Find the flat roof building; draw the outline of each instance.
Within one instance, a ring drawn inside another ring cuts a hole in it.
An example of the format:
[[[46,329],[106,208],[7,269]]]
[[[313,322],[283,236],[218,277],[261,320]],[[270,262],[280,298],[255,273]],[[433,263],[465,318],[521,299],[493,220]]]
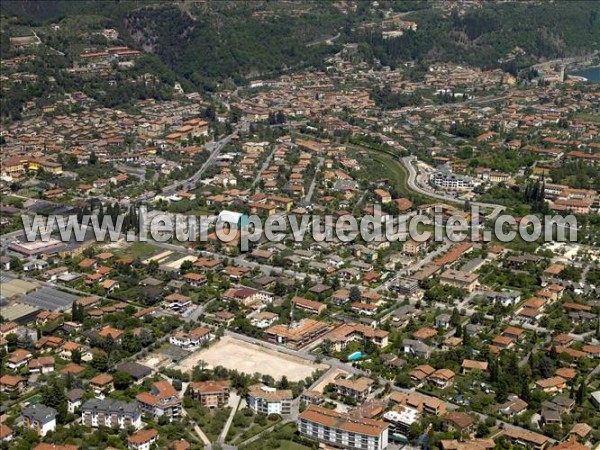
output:
[[[50,254],[55,254],[66,248],[66,244],[56,239],[51,238],[46,241],[38,240],[31,242],[16,242],[9,245],[8,250],[11,252],[19,255],[28,257],[37,255]]]
[[[420,414],[418,410],[410,407],[400,405],[392,410],[388,411],[383,415],[383,419],[390,424],[390,432],[393,434],[407,437],[411,425],[420,419]]]

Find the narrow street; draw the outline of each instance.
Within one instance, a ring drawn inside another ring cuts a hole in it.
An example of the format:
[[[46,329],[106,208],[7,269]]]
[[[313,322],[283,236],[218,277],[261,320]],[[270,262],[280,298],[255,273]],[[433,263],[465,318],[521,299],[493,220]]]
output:
[[[242,399],[237,393],[231,391],[230,398],[230,405],[233,405],[231,412],[228,418],[218,439],[218,443],[222,444],[224,443],[230,428],[233,422],[234,417],[238,409]]]
[[[320,157],[318,159],[317,167],[316,165],[314,176],[310,186],[308,192],[305,197],[304,202],[307,205],[311,203],[315,188],[318,176],[318,174],[324,161],[324,158]]]
[[[268,168],[277,149],[277,145],[275,147],[268,156],[267,158],[257,173],[257,174],[253,181],[252,185],[255,186],[257,185],[264,171]],[[260,192],[260,188],[256,187],[256,192]]]

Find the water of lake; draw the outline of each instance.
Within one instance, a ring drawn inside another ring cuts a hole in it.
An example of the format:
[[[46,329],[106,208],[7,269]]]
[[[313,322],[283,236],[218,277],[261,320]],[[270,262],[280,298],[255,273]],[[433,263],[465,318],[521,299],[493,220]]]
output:
[[[585,78],[590,82],[600,83],[600,66],[596,67],[593,67],[578,71],[570,75],[580,76]]]

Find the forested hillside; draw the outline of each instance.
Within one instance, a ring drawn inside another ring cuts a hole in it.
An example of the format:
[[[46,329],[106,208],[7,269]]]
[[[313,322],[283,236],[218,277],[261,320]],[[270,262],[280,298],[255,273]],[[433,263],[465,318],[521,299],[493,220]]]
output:
[[[307,46],[318,38],[334,36],[347,20],[340,12],[324,3],[318,8],[308,8],[304,11],[269,10],[255,7],[251,4],[232,7],[217,7],[208,5],[201,9],[196,9],[189,13],[175,6],[156,8],[146,8],[134,11],[125,17],[125,24],[136,43],[145,49],[156,53],[175,70],[197,84],[230,77],[239,83],[245,78],[258,76],[300,65],[319,65],[326,54],[332,54],[337,48],[333,46]]]
[[[410,18],[419,24],[417,32],[409,31],[399,38],[384,40],[380,33],[358,30],[352,38],[365,44],[360,48],[366,56],[378,58],[384,65],[393,65],[412,60],[422,60],[426,62],[449,61],[468,64],[485,68],[498,67],[499,61],[517,46],[526,52],[522,59],[524,63],[585,53],[600,48],[600,2],[571,1],[567,2],[521,2],[486,3],[485,8],[469,9],[463,16],[456,13],[446,14],[439,10],[431,9],[413,13]]]
[[[176,75],[189,81],[199,88],[213,89],[216,84],[229,79],[239,84],[252,77],[259,77],[307,66],[322,67],[324,57],[338,51],[345,43],[358,42],[361,56],[368,61],[379,61],[384,65],[397,66],[408,61],[423,62],[417,68],[436,61],[449,61],[487,68],[500,66],[511,51],[517,47],[525,52],[509,64],[523,66],[542,60],[589,52],[600,47],[600,2],[523,2],[487,3],[481,8],[472,8],[458,12],[439,9],[435,4],[427,2],[396,2],[380,1],[377,9],[369,2],[357,2],[355,8],[340,9],[338,2],[240,2],[218,1],[205,3],[182,1],[96,1],[34,0],[2,1],[2,13],[5,17],[17,15],[22,24],[55,22],[65,18],[77,18],[80,14],[105,16],[119,30],[126,43],[156,54]],[[403,18],[418,23],[417,31],[407,30],[403,36],[385,40],[378,25],[388,14],[409,11]],[[323,40],[335,36],[335,40],[328,45]]]

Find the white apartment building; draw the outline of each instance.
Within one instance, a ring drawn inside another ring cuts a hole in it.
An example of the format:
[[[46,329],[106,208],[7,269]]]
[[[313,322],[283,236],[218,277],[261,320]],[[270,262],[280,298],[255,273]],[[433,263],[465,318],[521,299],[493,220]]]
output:
[[[411,425],[419,420],[420,416],[419,411],[413,408],[405,406],[399,406],[393,410],[388,411],[383,415],[383,419],[390,424],[390,433],[407,437]]]
[[[83,425],[97,428],[102,426],[117,429],[125,429],[131,426],[136,429],[142,428],[141,413],[138,407],[137,403],[106,399],[102,400],[94,398],[87,401],[81,406],[81,416]]]
[[[307,409],[299,414],[297,425],[299,433],[304,437],[329,445],[346,449],[361,450],[384,450],[388,445],[388,434],[389,424],[383,421],[364,418],[357,418],[344,413],[334,411],[314,405],[309,405]]]
[[[56,431],[56,419],[57,411],[53,408],[40,404],[35,404],[22,411],[21,418],[22,423],[25,428],[35,431],[39,436],[45,436],[48,432]]]
[[[469,190],[473,188],[474,186],[473,180],[471,178],[455,174],[449,171],[444,171],[440,170],[433,173],[430,178],[431,184],[438,188],[449,190],[460,191]]]
[[[262,384],[258,384],[250,387],[247,398],[248,407],[257,413],[286,415],[291,413],[291,406],[293,398],[292,390],[279,390]]]
[[[203,327],[199,327],[187,332],[179,331],[174,334],[169,338],[169,342],[174,345],[184,348],[189,348],[198,347],[202,343],[210,340],[210,329]]]

